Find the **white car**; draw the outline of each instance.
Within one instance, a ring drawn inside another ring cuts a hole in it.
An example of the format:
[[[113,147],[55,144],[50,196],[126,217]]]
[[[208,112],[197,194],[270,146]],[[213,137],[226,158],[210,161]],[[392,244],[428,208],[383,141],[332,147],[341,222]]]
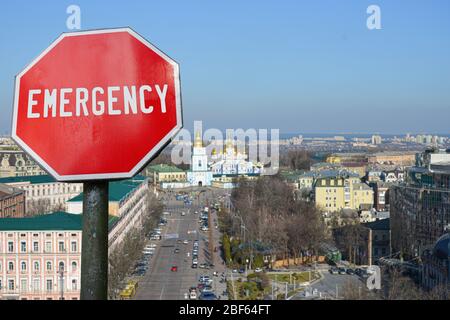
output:
[[[262,269],[261,268],[257,268],[256,267],[255,272],[258,273],[262,272]]]
[[[181,216],[185,216],[187,214],[184,212],[185,211],[181,212]]]
[[[183,244],[187,244],[186,245],[188,244],[188,240],[186,238],[183,242]]]
[[[195,300],[197,299],[197,295],[195,291],[190,291],[189,298],[191,300]]]

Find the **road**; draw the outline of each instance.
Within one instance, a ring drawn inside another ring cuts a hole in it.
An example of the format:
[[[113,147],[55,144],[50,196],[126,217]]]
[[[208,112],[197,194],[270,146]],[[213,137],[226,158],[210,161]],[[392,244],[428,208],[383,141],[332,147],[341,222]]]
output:
[[[162,240],[156,241],[158,245],[147,273],[139,282],[135,299],[140,300],[184,300],[190,287],[197,286],[199,277],[203,275],[208,275],[214,279],[213,287],[217,296],[221,296],[227,286],[219,282],[220,277],[212,277],[214,271],[225,272],[225,268],[222,264],[219,252],[219,243],[220,235],[215,227],[212,232],[213,246],[218,248],[214,256],[215,269],[209,269],[191,268],[192,262],[192,252],[194,239],[199,241],[199,255],[198,260],[199,264],[211,261],[208,243],[209,233],[200,231],[198,221],[200,213],[196,214],[193,212],[198,211],[208,202],[213,202],[216,194],[207,189],[199,198],[194,201],[192,206],[185,206],[182,201],[176,201],[173,193],[164,193],[165,211],[170,212],[167,216],[168,224],[164,227]],[[177,272],[171,272],[171,266],[177,266]],[[187,238],[188,244],[179,243]],[[216,219],[215,214],[211,215],[212,222]],[[179,252],[175,254],[175,248],[179,248]],[[180,215],[183,210],[186,214],[184,216]]]
[[[332,298],[336,298],[336,291],[339,298],[342,298],[342,291],[350,284],[355,287],[359,287],[364,288],[365,284],[357,275],[349,275],[331,274],[326,270],[321,270],[323,277],[322,279],[316,282],[309,287],[310,293],[312,289],[316,289],[318,293],[320,292],[325,297]],[[301,293],[292,298],[292,300],[300,300],[304,299]]]

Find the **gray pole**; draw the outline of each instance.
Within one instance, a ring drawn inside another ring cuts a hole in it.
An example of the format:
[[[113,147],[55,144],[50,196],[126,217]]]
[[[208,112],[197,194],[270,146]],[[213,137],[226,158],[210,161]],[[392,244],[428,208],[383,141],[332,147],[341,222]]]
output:
[[[83,300],[107,300],[108,259],[108,180],[103,181],[93,181],[85,182],[83,188],[83,218],[82,247],[81,282],[80,298]]]

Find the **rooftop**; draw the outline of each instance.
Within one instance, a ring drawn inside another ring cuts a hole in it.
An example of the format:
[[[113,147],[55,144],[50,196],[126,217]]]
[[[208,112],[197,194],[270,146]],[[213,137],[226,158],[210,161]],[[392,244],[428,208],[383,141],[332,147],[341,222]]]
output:
[[[31,217],[19,218],[1,218],[0,231],[36,231],[43,230],[47,231],[56,230],[82,230],[82,215],[76,214],[71,214],[64,212],[57,212],[52,214],[40,215]]]
[[[183,172],[185,171],[175,166],[173,166],[165,164],[160,164],[156,165],[148,166],[147,169],[149,171],[153,171],[159,173],[178,172]]]
[[[362,225],[370,229],[375,230],[390,230],[390,219],[388,218],[384,219],[382,219],[371,222],[365,223]]]
[[[82,231],[82,214],[72,214],[64,212],[55,212],[49,214],[33,216],[34,217],[14,218],[1,218],[0,231]],[[119,218],[111,216],[109,218],[109,229],[110,231]]]
[[[119,202],[127,197],[131,193],[140,185],[147,179],[146,177],[139,175],[133,178],[125,180],[110,182],[109,185],[109,201],[114,202]],[[73,198],[67,201],[72,202],[83,202],[83,193],[80,194]]]
[[[0,199],[2,199],[4,197],[8,197],[13,195],[17,195],[23,193],[23,191],[19,189],[3,184],[0,183]]]
[[[35,176],[26,176],[12,177],[0,178],[0,183],[6,184],[19,183],[41,184],[48,183],[52,183],[57,182],[54,178],[49,175],[37,175]]]

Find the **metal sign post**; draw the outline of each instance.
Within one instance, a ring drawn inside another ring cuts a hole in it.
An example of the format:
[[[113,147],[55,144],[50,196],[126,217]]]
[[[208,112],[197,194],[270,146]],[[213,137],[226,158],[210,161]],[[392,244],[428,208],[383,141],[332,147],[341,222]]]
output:
[[[81,281],[81,287],[80,298],[83,300],[107,300],[108,260],[108,193],[109,185],[107,180],[93,181],[84,183],[83,198],[83,217],[82,246]]]

